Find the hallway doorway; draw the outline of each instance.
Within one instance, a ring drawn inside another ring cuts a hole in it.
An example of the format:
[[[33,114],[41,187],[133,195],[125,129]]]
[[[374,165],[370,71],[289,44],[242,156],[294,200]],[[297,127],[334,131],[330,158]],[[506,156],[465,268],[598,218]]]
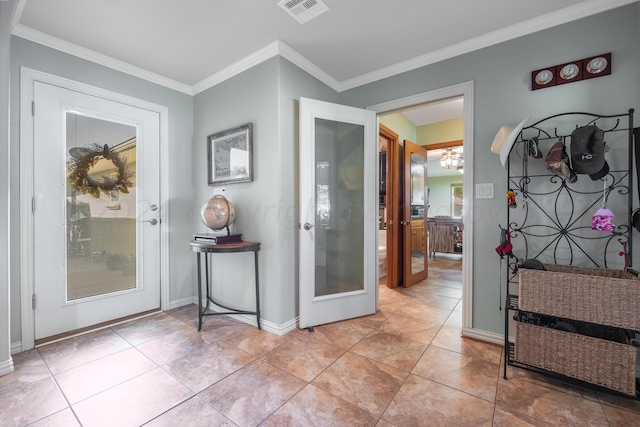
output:
[[[458,145],[460,161],[452,169],[455,182],[447,185],[447,193],[451,198],[446,204],[448,211],[443,213],[443,206],[434,206],[434,202],[441,204],[441,201],[432,200],[432,190],[431,173],[436,178],[432,165],[427,165],[426,196],[424,206],[412,207],[411,212],[422,216],[427,222],[432,216],[448,217],[461,224],[454,229],[458,245],[452,240],[452,249],[442,254],[436,253],[436,258],[460,263],[462,330],[472,329],[472,304],[464,303],[471,300],[473,293],[472,274],[473,252],[464,248],[473,248],[473,139],[473,82],[467,82],[462,84],[368,107],[378,113],[379,122],[397,133],[399,141],[408,140],[421,145],[430,145],[446,143]],[[423,142],[424,124],[417,125],[409,118],[414,110],[445,104],[446,102],[459,102],[459,113],[457,117],[436,120],[435,122],[448,122],[458,124],[457,137],[441,137],[436,141]],[[428,246],[432,237],[428,235]],[[402,156],[402,147],[400,147],[400,157]],[[439,165],[439,159],[434,162]],[[455,183],[455,189],[450,185]],[[385,277],[380,273],[381,279]]]

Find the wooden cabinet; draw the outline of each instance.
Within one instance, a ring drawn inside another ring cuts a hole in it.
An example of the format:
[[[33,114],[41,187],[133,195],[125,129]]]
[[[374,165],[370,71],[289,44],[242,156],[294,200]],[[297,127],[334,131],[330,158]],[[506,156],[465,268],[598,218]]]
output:
[[[462,253],[462,233],[463,227],[461,219],[449,217],[436,217],[428,219],[429,252],[434,255],[436,252],[445,253]]]
[[[422,251],[424,250],[425,241],[424,230],[424,219],[411,219],[411,252]]]

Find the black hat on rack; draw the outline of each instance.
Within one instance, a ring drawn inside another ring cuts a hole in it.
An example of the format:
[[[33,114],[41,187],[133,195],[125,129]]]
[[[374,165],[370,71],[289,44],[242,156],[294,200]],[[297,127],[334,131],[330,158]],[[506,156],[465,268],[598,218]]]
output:
[[[577,128],[573,132],[571,136],[571,157],[572,167],[575,172],[579,174],[588,174],[593,181],[598,180],[604,177],[609,171],[609,167],[605,159],[605,152],[604,131],[594,125],[590,125]]]

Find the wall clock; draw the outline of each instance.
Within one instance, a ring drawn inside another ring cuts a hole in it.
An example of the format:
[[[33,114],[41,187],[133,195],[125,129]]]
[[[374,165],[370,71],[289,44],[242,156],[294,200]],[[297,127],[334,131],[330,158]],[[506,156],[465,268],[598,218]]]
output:
[[[584,65],[583,78],[586,79],[598,77],[611,74],[611,53],[606,53],[608,54],[599,55],[591,58],[587,58],[583,60]]]
[[[556,84],[556,67],[548,67],[543,69],[534,71],[532,73],[532,79],[531,84],[532,90],[540,89],[546,87],[552,86]]]
[[[582,61],[574,61],[569,63],[561,65],[557,67],[559,71],[557,84],[563,84],[581,80],[582,78]]]
[[[611,65],[612,61],[611,52],[599,55],[550,67],[535,70],[531,72],[531,90],[543,89],[544,88],[602,76],[611,74]]]

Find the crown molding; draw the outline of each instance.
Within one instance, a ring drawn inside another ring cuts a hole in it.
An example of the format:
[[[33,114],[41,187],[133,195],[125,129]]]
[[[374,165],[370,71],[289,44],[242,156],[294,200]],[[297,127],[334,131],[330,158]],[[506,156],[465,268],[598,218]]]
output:
[[[18,0],[16,8],[14,9],[14,13],[12,17],[11,24],[11,29],[15,28],[18,25],[24,9],[25,3],[26,5],[26,0]]]
[[[527,21],[510,26],[440,50],[386,67],[340,83],[340,91],[351,89],[409,71],[474,51],[563,24],[630,4],[638,2],[638,0],[589,0],[584,2],[555,11]]]
[[[279,51],[280,55],[328,86],[339,92],[341,85],[340,83],[319,67],[314,64],[296,51],[284,43],[279,40]]]
[[[215,74],[194,85],[192,88],[194,95],[199,93],[241,73],[263,62],[276,56],[280,56],[288,60],[306,72],[335,90],[339,89],[339,83],[328,74],[279,39],[259,50]]]
[[[12,31],[12,35],[26,39],[45,46],[86,60],[145,80],[189,95],[193,95],[191,86],[176,81],[146,70],[113,58],[46,34],[20,24],[17,24]]]
[[[218,72],[206,78],[192,86],[192,91],[194,95],[223,82],[273,57],[278,55],[278,41],[275,41],[246,57],[238,61]]]
[[[189,95],[194,95],[233,77],[275,56],[281,56],[336,91],[340,92],[361,86],[435,63],[546,29],[633,3],[639,0],[589,0],[520,23],[405,61],[347,80],[340,82],[280,40],[276,40],[241,60],[191,86],[165,77],[40,32],[19,24],[14,26],[11,34],[72,55]],[[24,0],[20,0],[18,5],[17,22],[24,6]]]

